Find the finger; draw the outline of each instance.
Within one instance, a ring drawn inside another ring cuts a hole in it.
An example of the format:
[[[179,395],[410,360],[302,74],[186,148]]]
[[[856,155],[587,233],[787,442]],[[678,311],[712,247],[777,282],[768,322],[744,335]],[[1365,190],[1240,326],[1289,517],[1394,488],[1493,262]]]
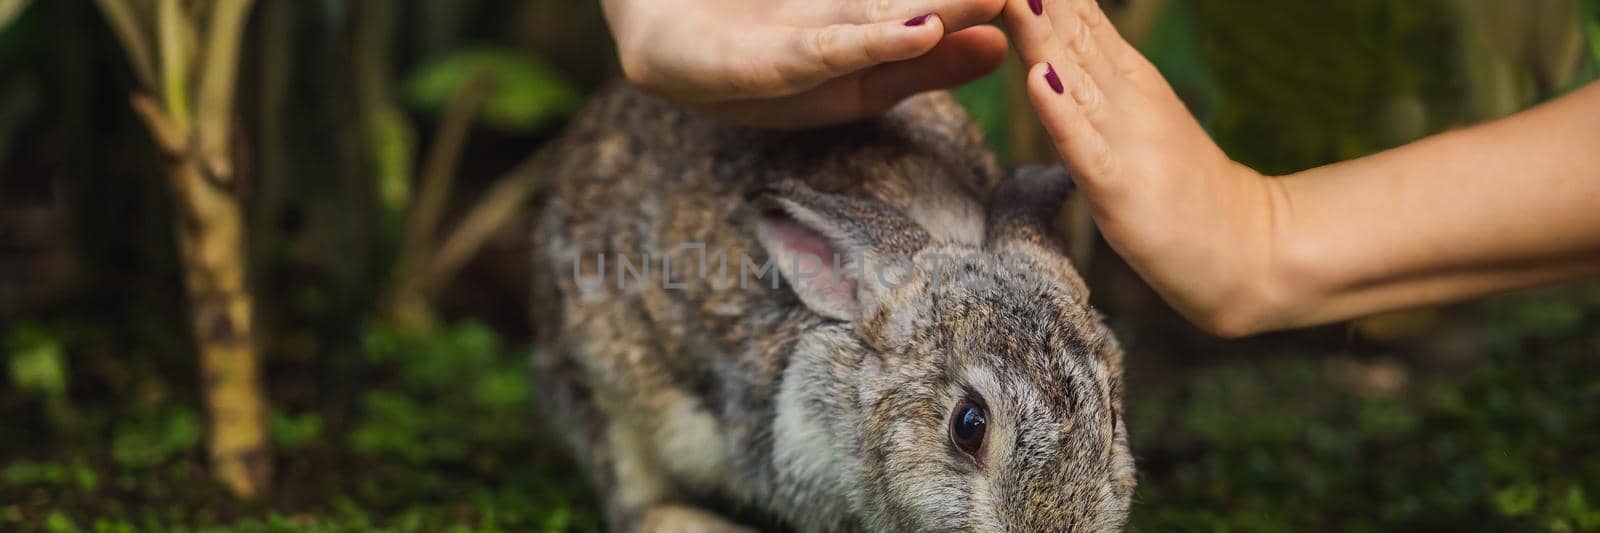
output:
[[[1097,109],[1104,96],[1122,97],[1126,83],[1113,66],[1107,63],[1089,29],[1071,10],[1076,2],[1050,2],[1043,0],[1012,0],[1006,7],[1005,15],[1008,26],[1016,37],[1016,45],[1020,55],[1026,64],[1051,63],[1065,75],[1070,69],[1087,73],[1085,88],[1093,88],[1097,91],[1078,90],[1076,96],[1081,99],[1092,97]]]
[[[1112,180],[1117,170],[1117,160],[1102,132],[1096,127],[1092,115],[1096,113],[1097,96],[1093,96],[1094,86],[1088,79],[1088,75],[1074,66],[1039,63],[1030,68],[1027,85],[1029,98],[1064,162],[1086,186],[1100,185]],[[1074,93],[1084,93],[1081,97]]]
[[[865,73],[859,84],[859,99],[864,116],[880,114],[907,97],[923,92],[958,87],[994,72],[1004,60],[1007,49],[1006,37],[1002,31],[993,26],[977,26],[950,34],[928,54],[911,60],[878,66]]]
[[[1051,16],[1058,38],[1067,45],[1069,53],[1088,72],[1096,78],[1102,87],[1117,87],[1109,92],[1121,94],[1121,89],[1130,85],[1144,90],[1168,89],[1158,72],[1131,43],[1124,39],[1096,0],[1069,0],[1060,6],[1052,5]]]
[[[1103,20],[1103,12],[1099,9],[1097,0],[1068,0],[1064,2],[1051,3],[1046,15],[1051,20],[1052,26],[1058,40],[1066,46],[1066,53],[1101,84],[1107,84],[1120,74],[1113,64],[1103,52],[1095,31],[1089,20]]]
[[[1080,18],[1093,36],[1103,56],[1124,76],[1140,76],[1154,72],[1154,68],[1136,48],[1121,35],[1119,31],[1110,21],[1103,9],[1094,1],[1089,1],[1080,11]]]
[[[906,97],[922,92],[958,86],[994,71],[1004,59],[1006,47],[1004,34],[992,26],[980,26],[950,34],[930,53],[912,60],[877,66],[863,73],[833,80],[802,94],[773,99],[733,101],[704,106],[701,110],[724,121],[742,125],[779,129],[799,129],[842,124],[880,115]]]
[[[895,20],[900,20],[925,13],[935,13],[943,20],[951,32],[988,22],[998,16],[1006,0],[869,0],[843,2],[835,5],[842,11],[839,15],[845,20],[861,23]],[[813,2],[820,5],[830,2]]]
[[[1011,34],[1019,55],[1025,64],[1065,62],[1071,60],[1065,54],[1064,46],[1057,40],[1052,22],[1044,13],[1044,0],[1010,0],[1005,6],[1003,14],[1007,29]]]
[[[933,49],[944,35],[944,25],[937,15],[924,14],[906,20],[859,25],[839,24],[816,29],[794,30],[788,38],[787,51],[777,56],[788,58],[773,65],[775,78],[781,83],[774,87],[754,87],[746,95],[753,97],[773,97],[790,95],[808,90],[824,83],[880,64],[918,57]]]

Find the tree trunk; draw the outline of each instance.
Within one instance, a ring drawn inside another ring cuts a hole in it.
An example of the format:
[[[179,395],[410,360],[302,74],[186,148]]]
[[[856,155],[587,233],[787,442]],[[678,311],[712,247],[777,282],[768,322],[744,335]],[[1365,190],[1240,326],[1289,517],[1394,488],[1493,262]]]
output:
[[[247,285],[246,223],[238,196],[234,193],[233,108],[240,44],[252,4],[251,0],[188,4],[179,0],[163,0],[154,6],[119,0],[97,1],[126,52],[144,91],[135,91],[130,102],[164,156],[194,340],[200,360],[200,385],[209,419],[208,446],[213,476],[238,496],[252,497],[266,489],[271,469],[266,440],[266,403],[260,387],[251,294]]]
[[[178,157],[169,161],[169,184],[174,197],[175,222],[190,312],[191,326],[200,360],[200,380],[210,424],[208,448],[213,475],[241,497],[257,494],[267,486],[271,472],[266,439],[266,404],[260,385],[258,359],[253,338],[252,296],[246,285],[245,266],[244,217],[237,198],[228,188],[208,176],[197,157]]]

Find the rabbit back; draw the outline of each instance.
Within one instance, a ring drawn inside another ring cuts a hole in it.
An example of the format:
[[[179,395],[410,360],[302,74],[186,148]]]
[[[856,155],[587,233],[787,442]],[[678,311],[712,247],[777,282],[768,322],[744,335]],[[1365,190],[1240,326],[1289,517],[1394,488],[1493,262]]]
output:
[[[965,113],[946,93],[928,94],[908,100],[881,120],[809,132],[769,132],[724,126],[620,83],[600,93],[549,151],[535,229],[532,317],[539,344],[534,356],[543,404],[604,500],[609,521],[615,525],[639,522],[642,502],[676,498],[740,511],[750,523],[771,523],[767,508],[784,499],[771,459],[775,399],[796,335],[823,322],[778,282],[775,271],[757,278],[753,271],[767,260],[750,223],[761,213],[748,198],[770,184],[796,180],[820,191],[867,199],[909,214],[939,239],[955,242],[982,240],[984,194],[999,180],[999,170]]]

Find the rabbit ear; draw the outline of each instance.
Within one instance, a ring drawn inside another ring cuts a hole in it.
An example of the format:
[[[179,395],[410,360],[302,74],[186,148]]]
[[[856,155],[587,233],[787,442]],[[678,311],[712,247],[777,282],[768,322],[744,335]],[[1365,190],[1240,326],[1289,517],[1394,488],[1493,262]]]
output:
[[[808,308],[822,316],[851,322],[895,280],[894,265],[904,266],[912,254],[926,246],[929,239],[928,233],[895,208],[856,198],[820,193],[796,182],[786,182],[768,188],[760,194],[757,205],[763,210],[757,226],[757,237],[769,254],[770,266],[775,268]]]
[[[1013,242],[1027,242],[1058,251],[1064,249],[1052,231],[1057,215],[1074,189],[1072,178],[1065,168],[1058,166],[1026,165],[1016,169],[1011,176],[996,187],[990,198],[986,240],[990,248],[997,248]]]

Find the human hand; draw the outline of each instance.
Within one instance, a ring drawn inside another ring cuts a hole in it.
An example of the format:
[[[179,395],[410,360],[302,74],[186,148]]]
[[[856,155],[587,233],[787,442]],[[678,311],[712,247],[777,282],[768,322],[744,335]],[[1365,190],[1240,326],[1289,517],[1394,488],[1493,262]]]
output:
[[[605,9],[627,77],[642,88],[686,104],[721,119],[743,125],[792,129],[844,123],[879,115],[907,96],[926,91],[955,87],[990,73],[1004,60],[1006,38],[996,27],[979,25],[997,16],[1005,0],[673,0],[604,0]]]
[[[1007,26],[1023,60],[1029,65],[1028,95],[1054,143],[1088,200],[1099,228],[1113,248],[1174,307],[1193,322],[1217,334],[1232,336],[1260,329],[1261,310],[1281,298],[1272,255],[1275,207],[1285,203],[1279,184],[1231,160],[1209,137],[1154,66],[1118,34],[1094,0],[1010,0],[1004,9]]]

